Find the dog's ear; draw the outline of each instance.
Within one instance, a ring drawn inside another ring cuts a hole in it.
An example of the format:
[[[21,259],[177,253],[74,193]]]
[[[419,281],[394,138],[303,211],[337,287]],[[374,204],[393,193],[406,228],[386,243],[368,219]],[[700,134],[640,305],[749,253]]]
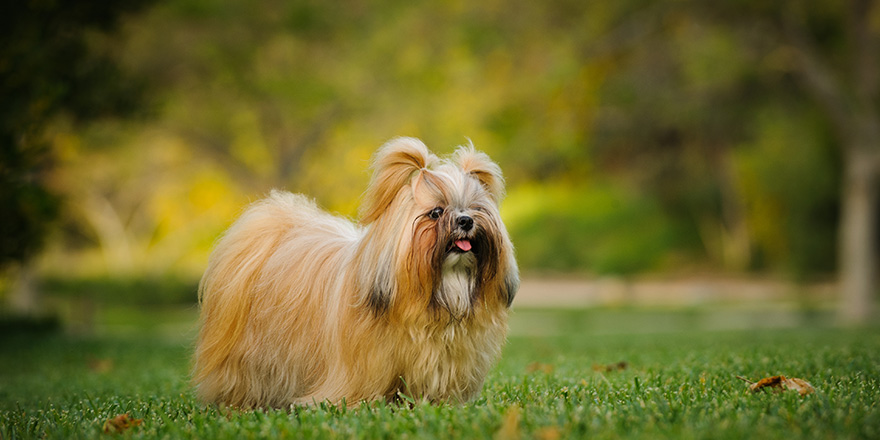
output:
[[[500,167],[495,163],[484,153],[476,151],[473,145],[469,144],[458,148],[453,155],[452,159],[464,172],[469,174],[476,178],[490,194],[496,203],[500,203],[505,194],[504,185],[504,179]]]
[[[401,188],[408,183],[420,170],[433,165],[438,160],[419,139],[402,137],[393,139],[382,146],[375,155],[372,163],[373,175],[369,186],[364,195],[364,200],[361,207],[360,217],[363,224],[369,224],[376,220],[387,208],[392,202]]]
[[[517,267],[514,262],[508,270],[503,281],[503,290],[502,294],[508,308],[511,307],[513,301],[519,288],[520,284]]]

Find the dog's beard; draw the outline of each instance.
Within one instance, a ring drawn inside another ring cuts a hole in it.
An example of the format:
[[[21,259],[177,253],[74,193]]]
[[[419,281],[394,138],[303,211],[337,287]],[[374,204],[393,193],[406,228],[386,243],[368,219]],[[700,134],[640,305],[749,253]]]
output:
[[[476,281],[477,259],[473,252],[461,252],[452,250],[444,256],[440,272],[440,280],[437,290],[434,294],[434,300],[438,306],[446,310],[454,321],[459,321],[470,312],[471,304],[476,287]]]
[[[469,213],[474,217],[475,227],[467,232],[454,226],[455,216],[439,226],[440,235],[448,238],[436,242],[434,253],[435,280],[431,303],[440,311],[448,312],[450,320],[454,322],[463,320],[472,312],[475,303],[479,301],[482,289],[487,281],[496,273],[499,256],[500,246],[493,234],[492,222],[480,213]]]

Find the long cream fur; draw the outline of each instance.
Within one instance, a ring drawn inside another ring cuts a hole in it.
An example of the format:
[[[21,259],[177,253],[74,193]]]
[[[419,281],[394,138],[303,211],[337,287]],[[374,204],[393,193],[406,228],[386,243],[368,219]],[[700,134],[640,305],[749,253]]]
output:
[[[498,204],[503,197],[503,179],[498,166],[471,146],[462,147],[448,160],[439,160],[417,139],[398,138],[382,146],[373,159],[373,177],[365,194],[358,225],[322,211],[305,196],[277,191],[250,206],[218,242],[200,285],[201,325],[195,356],[194,383],[202,400],[240,407],[280,407],[326,401],[354,405],[363,400],[394,399],[399,393],[433,402],[444,401],[463,402],[475,397],[506,339],[508,310],[519,283],[512,245],[498,213]],[[473,228],[465,231],[460,224],[463,217],[473,218]],[[474,247],[465,253],[456,249],[459,239]]]

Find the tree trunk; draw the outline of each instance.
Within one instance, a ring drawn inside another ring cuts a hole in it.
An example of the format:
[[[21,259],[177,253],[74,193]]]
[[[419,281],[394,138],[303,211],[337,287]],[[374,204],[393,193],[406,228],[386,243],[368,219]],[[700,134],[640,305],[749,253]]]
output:
[[[878,177],[877,154],[869,148],[855,148],[844,149],[844,172],[842,190],[842,212],[839,247],[839,262],[840,284],[843,297],[842,316],[850,324],[865,324],[872,317],[873,299],[875,288],[875,270],[878,264],[875,249],[877,241],[876,231],[878,208]]]

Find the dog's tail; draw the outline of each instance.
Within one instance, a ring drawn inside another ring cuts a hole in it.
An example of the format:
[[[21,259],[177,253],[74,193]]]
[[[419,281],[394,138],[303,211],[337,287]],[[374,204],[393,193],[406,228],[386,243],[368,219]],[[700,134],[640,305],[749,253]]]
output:
[[[284,204],[291,195],[274,192],[270,197],[255,203],[233,224],[216,245],[199,286],[199,299],[201,310],[200,330],[194,360],[193,382],[198,385],[200,396],[211,401],[226,391],[221,389],[233,385],[234,379],[224,373],[236,360],[230,358],[243,335],[254,297],[260,288],[259,278],[267,261],[276,249],[288,225],[283,219]]]

